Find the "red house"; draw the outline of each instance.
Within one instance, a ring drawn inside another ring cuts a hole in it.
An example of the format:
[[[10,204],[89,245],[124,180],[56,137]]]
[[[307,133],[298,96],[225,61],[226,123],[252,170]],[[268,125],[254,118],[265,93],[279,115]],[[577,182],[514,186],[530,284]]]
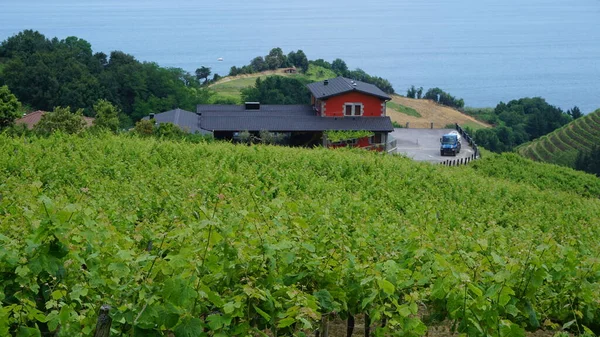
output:
[[[247,131],[256,136],[265,131],[286,135],[290,145],[303,146],[322,145],[326,147],[339,147],[352,146],[384,151],[388,142],[388,134],[394,130],[391,119],[385,115],[386,102],[391,99],[388,95],[374,85],[342,77],[338,77],[324,81],[312,83],[307,86],[312,95],[311,104],[299,105],[262,105],[257,102],[248,102],[243,105],[198,105],[195,113],[178,109],[151,116],[158,123],[170,122],[180,126],[184,130],[196,130],[196,132],[210,132],[218,139],[235,140],[241,132]],[[330,131],[367,131],[373,136],[353,139],[330,141],[327,136]]]
[[[386,117],[386,102],[391,99],[387,94],[377,87],[375,85],[342,77],[338,77],[320,82],[311,83],[307,86],[311,94],[311,104],[319,116],[324,117],[341,117],[345,118],[366,117]],[[374,136],[369,138],[363,138],[353,141],[351,145],[359,147],[367,147],[373,144],[386,144],[388,132],[374,132]],[[326,139],[324,139],[324,145],[335,147],[346,146],[351,144],[346,144],[332,143],[326,144]]]

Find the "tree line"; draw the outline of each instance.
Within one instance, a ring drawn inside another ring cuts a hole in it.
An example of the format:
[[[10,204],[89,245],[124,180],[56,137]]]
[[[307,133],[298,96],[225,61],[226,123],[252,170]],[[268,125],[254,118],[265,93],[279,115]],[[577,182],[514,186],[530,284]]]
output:
[[[537,97],[512,100],[507,103],[501,102],[494,108],[465,108],[464,99],[458,99],[439,88],[432,88],[423,94],[423,87],[416,88],[413,84],[407,91],[406,97],[417,99],[429,99],[446,106],[452,107],[490,124],[496,127],[477,130],[467,130],[473,137],[477,144],[493,152],[504,152],[511,151],[519,145],[547,134],[579,117],[584,115],[577,106],[565,112],[561,109],[546,102],[543,98]]]
[[[230,69],[229,76],[236,76],[242,74],[251,74],[270,70],[274,70],[282,68],[289,68],[294,67],[303,73],[308,70],[309,62],[307,56],[302,50],[292,51],[286,55],[281,48],[277,47],[272,49],[266,56],[258,56],[252,59],[249,64],[241,67],[232,66]]]
[[[465,104],[462,98],[458,99],[448,93],[437,87],[431,88],[423,95],[423,87],[416,88],[413,84],[407,91],[406,97],[416,99],[428,99],[440,104],[454,108],[459,109],[463,109]]]
[[[332,63],[322,59],[312,60],[308,60],[306,54],[301,50],[289,52],[286,56],[281,49],[277,47],[272,49],[266,56],[258,56],[252,59],[249,64],[241,67],[232,66],[228,76],[235,76],[243,74],[251,74],[268,70],[274,70],[284,68],[294,67],[301,72],[307,72],[310,63],[320,67],[331,70],[337,75],[368,83],[375,85],[388,94],[394,94],[394,88],[389,81],[380,77],[370,75],[361,69],[350,70],[345,61],[339,58],[335,59]]]
[[[508,103],[500,102],[494,109],[465,109],[467,113],[476,117],[484,116],[482,119],[496,126],[491,128],[477,130],[474,134],[474,139],[477,144],[493,152],[501,152],[512,151],[516,146],[540,137],[549,133],[572,121],[576,115],[571,111],[565,112],[561,109],[546,102],[544,98],[536,97],[531,98],[523,98],[509,101]]]
[[[69,37],[61,40],[57,38],[49,39],[37,31],[26,30],[7,39],[0,44],[0,61],[2,65],[0,73],[0,85],[7,85],[23,104],[30,108],[49,111],[56,106],[82,108],[83,114],[90,116],[94,114],[93,106],[100,99],[106,100],[117,107],[121,113],[119,119],[121,126],[131,126],[136,121],[149,114],[168,110],[179,107],[183,109],[193,110],[197,104],[208,103],[211,94],[209,90],[202,87],[198,77],[179,68],[163,68],[152,62],[140,62],[130,55],[120,51],[114,51],[107,55],[101,52],[93,53],[90,43],[77,37]]]

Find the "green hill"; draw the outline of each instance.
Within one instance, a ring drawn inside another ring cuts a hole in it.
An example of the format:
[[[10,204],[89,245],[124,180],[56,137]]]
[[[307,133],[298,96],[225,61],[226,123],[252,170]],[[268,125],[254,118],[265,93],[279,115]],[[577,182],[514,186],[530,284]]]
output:
[[[338,76],[333,71],[310,63],[307,73],[293,73],[295,74],[286,73],[281,69],[274,71],[267,71],[259,73],[249,74],[234,76],[227,76],[215,83],[210,85],[210,88],[217,94],[212,100],[231,100],[232,103],[240,104],[242,103],[241,90],[247,87],[254,86],[256,79],[271,76],[282,76],[295,78],[305,80],[309,82],[318,81]]]
[[[422,336],[438,322],[451,322],[466,335],[522,336],[537,329],[599,330],[600,300],[600,206],[598,178],[569,170],[569,178],[593,187],[576,191],[551,178],[556,167],[491,155],[475,167],[447,167],[415,162],[407,158],[354,150],[299,149],[278,147],[234,145],[226,143],[195,144],[126,136],[69,136],[57,134],[48,138],[9,138],[0,134],[0,321],[0,335],[41,336],[58,331],[65,336],[92,335],[101,305],[110,304],[113,334],[143,336],[306,336],[329,320],[368,316],[374,333],[383,336]]]
[[[600,109],[585,116],[581,117],[549,134],[528,143],[519,146],[516,150],[519,154],[527,158],[537,161],[552,163],[565,166],[573,167],[579,150],[590,151],[595,145],[600,144]]]

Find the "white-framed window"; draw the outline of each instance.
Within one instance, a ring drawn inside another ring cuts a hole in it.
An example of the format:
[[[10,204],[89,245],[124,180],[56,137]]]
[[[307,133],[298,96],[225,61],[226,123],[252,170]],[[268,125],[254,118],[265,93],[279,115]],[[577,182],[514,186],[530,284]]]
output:
[[[344,116],[362,116],[363,112],[363,104],[361,103],[345,103],[344,106]]]

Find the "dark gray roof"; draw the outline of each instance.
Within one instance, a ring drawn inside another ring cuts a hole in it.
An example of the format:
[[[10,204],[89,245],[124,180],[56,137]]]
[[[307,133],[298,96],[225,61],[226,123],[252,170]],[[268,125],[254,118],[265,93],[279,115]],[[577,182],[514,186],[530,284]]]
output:
[[[322,117],[317,115],[310,105],[262,105],[259,110],[246,110],[243,105],[197,105],[198,113],[177,109],[157,114],[154,117],[157,123],[172,123],[189,132],[209,133],[213,131],[259,131],[264,130],[276,132],[309,131],[342,130],[363,130],[381,132],[390,132],[394,129],[390,117]]]
[[[311,116],[316,114],[311,105],[261,105],[259,110],[246,110],[244,105],[197,105],[197,112],[203,116],[275,116],[273,115],[282,116],[295,116],[302,115]]]
[[[351,130],[356,131],[363,130],[381,132],[392,132],[394,129],[391,121],[389,117],[327,117],[299,115],[295,116],[284,115],[262,116],[244,115],[246,116],[201,116],[201,123],[203,129],[211,131],[257,131],[266,130],[276,132],[307,131],[344,130]]]
[[[325,99],[334,96],[353,91],[357,91],[366,94],[378,97],[385,100],[391,100],[390,96],[388,95],[376,86],[365,82],[352,80],[344,77],[339,77],[327,80],[327,84],[323,81],[311,83],[306,86],[316,99]]]
[[[180,109],[174,109],[166,112],[155,114],[154,118],[157,123],[172,123],[178,126],[183,130],[192,133],[196,133],[209,134],[211,133],[205,130],[200,127],[198,115],[196,113]],[[142,119],[149,119],[149,117],[145,117]]]

